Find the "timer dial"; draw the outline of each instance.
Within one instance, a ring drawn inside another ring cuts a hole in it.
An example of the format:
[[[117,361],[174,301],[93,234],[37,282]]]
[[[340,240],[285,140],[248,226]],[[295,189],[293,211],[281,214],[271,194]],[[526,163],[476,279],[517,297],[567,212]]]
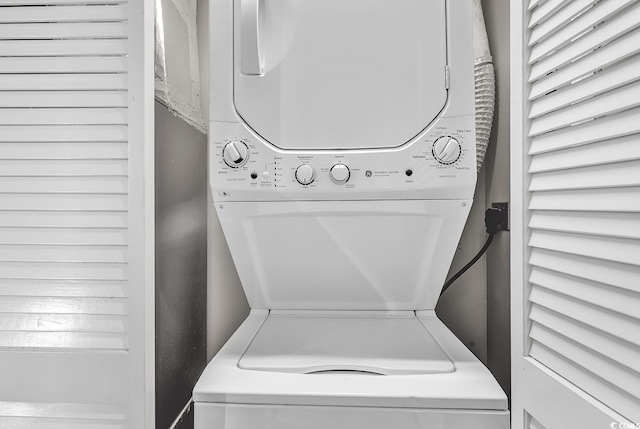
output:
[[[442,164],[451,164],[455,162],[460,157],[461,151],[461,147],[459,142],[455,138],[448,136],[444,136],[437,139],[434,144],[432,152],[436,160]]]
[[[225,163],[229,166],[233,168],[238,168],[246,164],[248,160],[249,154],[249,150],[246,144],[240,141],[231,141],[224,146],[223,153],[223,158]]]

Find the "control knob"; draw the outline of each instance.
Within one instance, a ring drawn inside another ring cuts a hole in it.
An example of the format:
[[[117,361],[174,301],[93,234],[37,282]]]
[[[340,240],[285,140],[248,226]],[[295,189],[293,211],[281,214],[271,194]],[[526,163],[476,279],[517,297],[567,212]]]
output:
[[[315,179],[316,174],[315,170],[311,165],[307,164],[301,164],[296,170],[295,175],[296,179],[300,184],[304,185],[308,185],[312,183]]]
[[[231,141],[224,146],[223,153],[223,158],[225,163],[229,166],[233,168],[238,168],[244,165],[248,160],[249,154],[249,150],[246,144],[240,141]]]
[[[436,160],[442,164],[451,164],[455,162],[460,157],[461,151],[461,147],[459,142],[455,138],[448,136],[444,136],[437,139],[434,144],[432,152]]]
[[[331,168],[330,173],[331,179],[336,183],[341,184],[345,183],[349,180],[350,176],[350,172],[349,168],[345,165],[340,163],[335,165]]]

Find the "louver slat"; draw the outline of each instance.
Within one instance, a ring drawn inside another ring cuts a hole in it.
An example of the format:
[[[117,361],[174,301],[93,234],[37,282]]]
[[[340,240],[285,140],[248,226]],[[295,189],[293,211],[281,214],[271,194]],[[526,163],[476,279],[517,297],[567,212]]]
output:
[[[92,55],[98,52],[102,55],[126,55],[128,52],[127,41],[123,39],[110,39],[66,40],[52,40],[0,40],[0,57],[62,57],[60,58]]]
[[[636,134],[603,141],[544,153],[533,156],[529,167],[529,173],[539,173],[549,171],[570,169],[573,168],[636,160],[640,159],[640,135]]]
[[[563,7],[565,2],[562,0],[547,0],[543,3],[539,4],[537,8],[533,10],[530,15],[531,17],[529,24],[529,27],[532,27],[541,23],[543,20],[548,18],[549,16],[560,8]]]
[[[640,267],[640,241],[636,239],[617,238],[602,236],[594,236],[571,233],[567,233],[544,231],[533,231],[530,240],[529,245],[536,248],[556,251],[605,260],[630,264]]]
[[[564,356],[579,366],[593,374],[606,374],[607,381],[630,397],[640,397],[640,379],[637,373],[634,373],[627,368],[622,368],[615,362],[600,353],[593,351],[571,339],[556,333],[543,326],[533,323],[530,334],[532,339],[545,346]]]
[[[558,90],[536,101],[535,105],[532,106],[529,113],[529,118],[535,118],[548,113],[571,105],[576,103],[636,81],[634,71],[640,67],[640,55],[635,55],[630,58],[601,71],[592,77],[564,88]],[[640,37],[638,41],[640,44]]]
[[[634,186],[640,186],[640,161],[631,161],[627,162],[611,163],[608,164],[562,170],[557,170],[549,172],[541,172],[532,177],[529,189],[532,191],[542,191],[576,189],[602,188]]]
[[[9,57],[0,58],[0,74],[28,74],[59,73],[122,73],[127,71],[127,58],[123,56],[84,56],[82,57],[19,57],[15,58]]]
[[[114,315],[126,315],[128,312],[126,303],[126,299],[98,298],[54,297],[5,297],[0,302],[0,311],[10,313],[24,313],[29,314],[33,313],[60,314],[91,314]]]
[[[640,105],[640,80],[633,83],[602,94],[598,97],[588,99],[578,104],[572,105],[555,112],[551,115],[546,115],[533,120],[530,127],[529,136],[535,136],[599,117],[608,116],[618,112],[630,109]]]
[[[634,3],[634,0],[607,0],[609,1],[599,3],[587,13],[585,13],[575,18],[567,20],[561,24],[561,28],[556,32],[538,43],[531,48],[531,61],[537,61],[544,55],[550,52],[558,51],[561,47],[568,46],[568,52],[573,51],[576,45],[572,42],[575,38],[591,29],[598,24],[618,13],[626,7]],[[614,18],[609,25],[624,25],[624,20],[619,21]],[[594,41],[599,39],[594,37]],[[604,36],[601,33],[599,37]]]
[[[0,143],[0,159],[24,160],[29,159],[49,160],[56,159],[112,159],[123,160],[127,159],[128,151],[128,146],[126,142],[33,142],[11,143]],[[74,188],[85,186],[86,182],[72,184]],[[3,186],[0,182],[0,190]],[[111,179],[108,183],[113,183]],[[126,186],[125,182],[122,186]],[[103,189],[101,185],[99,189]]]
[[[95,280],[126,280],[127,268],[126,264],[91,263],[35,262],[0,262],[0,275],[4,278],[23,278],[28,271],[28,278],[69,279],[73,279],[80,280],[84,279]]]
[[[530,274],[530,282],[537,287],[548,291],[547,297],[554,293],[583,303],[583,307],[588,304],[593,308],[602,308],[608,310],[609,314],[618,313],[624,315],[623,319],[632,318],[638,319],[640,315],[635,311],[640,303],[640,296],[636,293],[640,288],[629,290],[582,278],[545,269],[537,266]],[[612,331],[608,334],[624,340],[628,339],[625,331]],[[584,316],[582,311],[578,311],[578,319],[587,320],[587,324],[591,323]],[[556,302],[552,298],[551,303]]]
[[[22,24],[0,25],[0,42],[4,39],[8,40],[47,39],[51,40],[62,39],[98,39],[102,38],[111,39],[126,39],[127,35],[127,24],[123,22],[106,22],[88,23],[75,22],[71,23],[41,23],[37,25],[29,24]]]
[[[71,332],[38,332],[22,331],[18,332],[10,331],[0,331],[0,347],[20,349],[43,348],[41,349],[53,348],[78,349],[111,350],[120,350],[129,348],[126,336],[117,333]]]
[[[91,246],[73,245],[66,244],[61,246],[56,244],[45,246],[41,246],[37,244],[0,244],[0,260],[15,262],[53,262],[60,263],[64,262],[79,263],[127,263],[127,250],[125,245],[113,245],[103,246],[95,245]]]
[[[96,91],[103,90],[127,90],[127,78],[126,74],[95,73],[95,74],[13,74],[3,75],[0,81],[0,91],[41,90],[53,91],[74,90],[92,90]]]
[[[534,340],[531,346],[531,354],[534,354],[563,377],[570,379],[579,388],[586,392],[599,392],[598,399],[605,404],[615,404],[617,410],[625,412],[629,415],[629,411],[634,412],[637,408],[637,399],[616,387],[611,384],[607,379],[603,378],[603,374],[594,373],[578,364],[569,356],[565,356],[562,352],[554,350],[552,345],[547,346],[539,342]]]
[[[605,212],[578,212],[548,211],[536,210],[531,216],[529,223],[530,228],[536,230],[554,231],[580,233],[594,235],[603,235],[612,237],[631,238],[640,239],[640,217],[633,213]]]
[[[79,5],[93,5],[122,4],[126,4],[129,0],[3,0],[3,6],[53,6],[74,4]]]
[[[640,47],[637,46],[638,36],[635,32],[624,36],[618,33],[612,27],[610,37],[606,38],[598,33],[591,33],[574,43],[586,45],[581,49],[575,49],[573,44],[568,48],[560,51],[539,64],[533,66],[531,76],[544,75],[544,78],[536,80],[531,86],[530,98],[534,99],[565,85],[571,84],[574,80],[583,77],[624,59],[640,51]],[[640,17],[640,9],[635,9],[639,11],[626,22],[627,29],[637,25],[637,21]],[[603,44],[608,42],[612,44],[608,49],[597,49]]]
[[[36,210],[28,211],[15,210],[5,211],[0,210],[0,227],[25,227],[34,228],[51,227],[66,228],[70,227],[83,228],[126,228],[128,225],[128,217],[127,212],[109,212],[92,210],[86,211],[40,211]]]
[[[618,15],[614,16],[609,20],[604,22],[596,31],[587,32],[580,37],[573,40],[569,39],[560,40],[561,43],[571,42],[563,49],[557,49],[560,47],[551,43],[548,47],[545,43],[538,44],[532,47],[529,62],[532,64],[548,56],[562,59],[557,65],[563,65],[572,59],[577,58],[619,37],[625,33],[639,26],[638,18],[640,13],[640,5],[636,4]],[[599,10],[599,8],[594,8],[585,14],[581,15],[581,19],[586,19],[593,10]],[[603,17],[599,17],[600,21],[597,19],[592,21],[594,25],[600,23]],[[611,4],[618,4],[613,0],[611,0]],[[586,30],[590,26],[585,26]],[[569,26],[569,30],[573,27]]]
[[[63,108],[19,109],[8,109],[3,109],[2,115],[0,115],[0,125],[43,125],[56,124],[87,125],[110,124],[119,124],[126,125],[128,121],[128,114],[126,108],[83,108],[79,109],[71,108]]]
[[[61,194],[63,195],[30,193],[31,194],[4,194],[0,200],[0,210],[26,210],[49,211],[59,210],[70,211],[111,211],[115,212],[122,211],[126,211],[128,207],[128,199],[126,195],[84,194]]]
[[[51,163],[51,160],[31,159],[26,160],[0,160],[0,167],[1,177],[12,176],[18,176],[18,177],[31,176],[37,177],[48,176],[119,176],[127,174],[127,160],[101,160],[89,159],[71,160],[61,159]]]
[[[92,125],[80,126],[76,125],[70,126],[56,125],[58,126],[0,126],[0,142],[36,142],[40,141],[45,142],[83,142],[90,141],[113,142],[127,142],[127,126],[121,125]]]
[[[128,181],[126,177],[122,176],[96,176],[84,177],[81,181],[76,177],[48,177],[20,176],[18,177],[7,177],[0,181],[0,194],[32,193],[33,189],[38,189],[39,193],[64,194],[84,194],[91,193],[99,195],[102,194],[126,194],[128,187]]]
[[[126,316],[98,315],[81,315],[83,316],[64,314],[40,314],[41,319],[40,323],[27,315],[21,314],[9,314],[0,321],[0,330],[5,331],[17,331],[24,330],[32,332],[54,332],[59,330],[66,332],[91,332],[122,333],[126,332]]]
[[[20,417],[44,417],[64,419],[69,418],[98,419],[102,419],[116,421],[126,419],[127,414],[124,407],[116,405],[73,404],[39,403],[13,402],[0,402],[0,408],[6,410],[7,416]]]
[[[545,0],[530,0],[528,8],[530,10],[542,3]]]
[[[551,16],[544,22],[531,29],[529,43],[530,46],[542,40],[551,36],[567,22],[572,18],[576,16],[594,4],[595,0],[573,0],[561,10]]]
[[[70,91],[66,92],[60,91],[7,91],[0,93],[0,108],[28,108],[51,107],[74,107],[78,108],[91,107],[126,107],[128,102],[127,97],[127,91]]]
[[[0,239],[0,244],[19,245],[83,245],[106,246],[123,246],[128,244],[127,234],[126,230],[105,228],[97,229],[91,229],[69,228],[65,229],[57,228],[39,228],[37,229],[13,227],[15,228],[0,228],[2,235]]]
[[[623,339],[613,337],[604,332],[592,327],[576,321],[562,314],[538,305],[533,305],[530,315],[532,321],[541,326],[550,327],[556,332],[566,337],[574,340],[592,350],[610,350],[616,362],[635,372],[640,376],[640,361],[636,360],[637,347]]]
[[[0,210],[0,366],[6,369],[0,387],[0,427],[66,428],[77,427],[130,428],[130,414],[138,412],[129,408],[131,386],[129,344],[131,291],[140,285],[130,284],[129,177],[129,69],[139,58],[129,55],[129,5],[126,0],[0,0]]]
[[[577,211],[614,212],[631,212],[636,213],[640,211],[640,187],[630,187],[628,188],[614,188],[560,191],[537,191],[532,194],[530,200],[529,209],[534,210],[554,210]]]
[[[41,297],[65,297],[108,298],[126,298],[127,294],[126,281],[104,280],[81,280],[27,279],[0,279],[0,294],[5,295]],[[63,319],[71,323],[73,322],[73,316],[65,316]],[[41,326],[54,329],[55,325],[49,324],[45,324]],[[20,314],[12,314],[22,321]],[[91,316],[100,321],[101,317]],[[126,323],[124,323],[122,329],[126,329]],[[95,327],[96,331],[102,328]],[[127,319],[118,317],[124,321]],[[109,316],[109,320],[114,319]],[[123,252],[126,253],[126,247]],[[86,318],[91,315],[85,315]]]
[[[537,136],[532,139],[529,150],[529,154],[533,155],[550,151],[567,148],[584,144],[595,143],[614,138],[640,133],[640,109],[636,108],[631,110],[625,111],[612,115],[599,118],[580,124],[575,124],[556,131]]]
[[[122,21],[126,19],[126,7],[121,5],[111,5],[109,6],[97,5],[89,7],[82,5],[75,6],[60,6],[53,8],[46,6],[28,6],[24,7],[16,6],[4,9],[0,17],[0,24],[29,23],[76,22],[80,21],[99,22]]]

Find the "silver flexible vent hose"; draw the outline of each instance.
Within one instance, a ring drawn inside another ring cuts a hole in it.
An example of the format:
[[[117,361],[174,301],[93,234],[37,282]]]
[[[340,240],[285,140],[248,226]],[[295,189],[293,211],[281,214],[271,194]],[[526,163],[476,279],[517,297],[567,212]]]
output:
[[[476,142],[477,158],[477,171],[479,172],[483,164],[485,157],[491,131],[495,106],[495,75],[492,56],[490,51],[485,23],[481,4],[481,0],[474,0],[474,45],[475,103]]]

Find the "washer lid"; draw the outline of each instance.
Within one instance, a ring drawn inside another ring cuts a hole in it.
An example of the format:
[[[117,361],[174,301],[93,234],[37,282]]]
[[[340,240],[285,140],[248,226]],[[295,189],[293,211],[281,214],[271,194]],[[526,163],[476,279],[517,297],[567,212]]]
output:
[[[355,371],[385,375],[453,373],[455,366],[412,312],[375,313],[371,312],[350,313],[343,315],[332,313],[311,312],[291,314],[271,312],[237,365],[243,369],[278,372],[311,374],[316,373]]]
[[[399,147],[409,141],[427,127],[443,108],[447,98],[445,83],[446,51],[446,13],[444,0],[237,0],[235,4],[235,36],[234,99],[237,112],[252,129],[275,146],[285,149],[354,149]]]

